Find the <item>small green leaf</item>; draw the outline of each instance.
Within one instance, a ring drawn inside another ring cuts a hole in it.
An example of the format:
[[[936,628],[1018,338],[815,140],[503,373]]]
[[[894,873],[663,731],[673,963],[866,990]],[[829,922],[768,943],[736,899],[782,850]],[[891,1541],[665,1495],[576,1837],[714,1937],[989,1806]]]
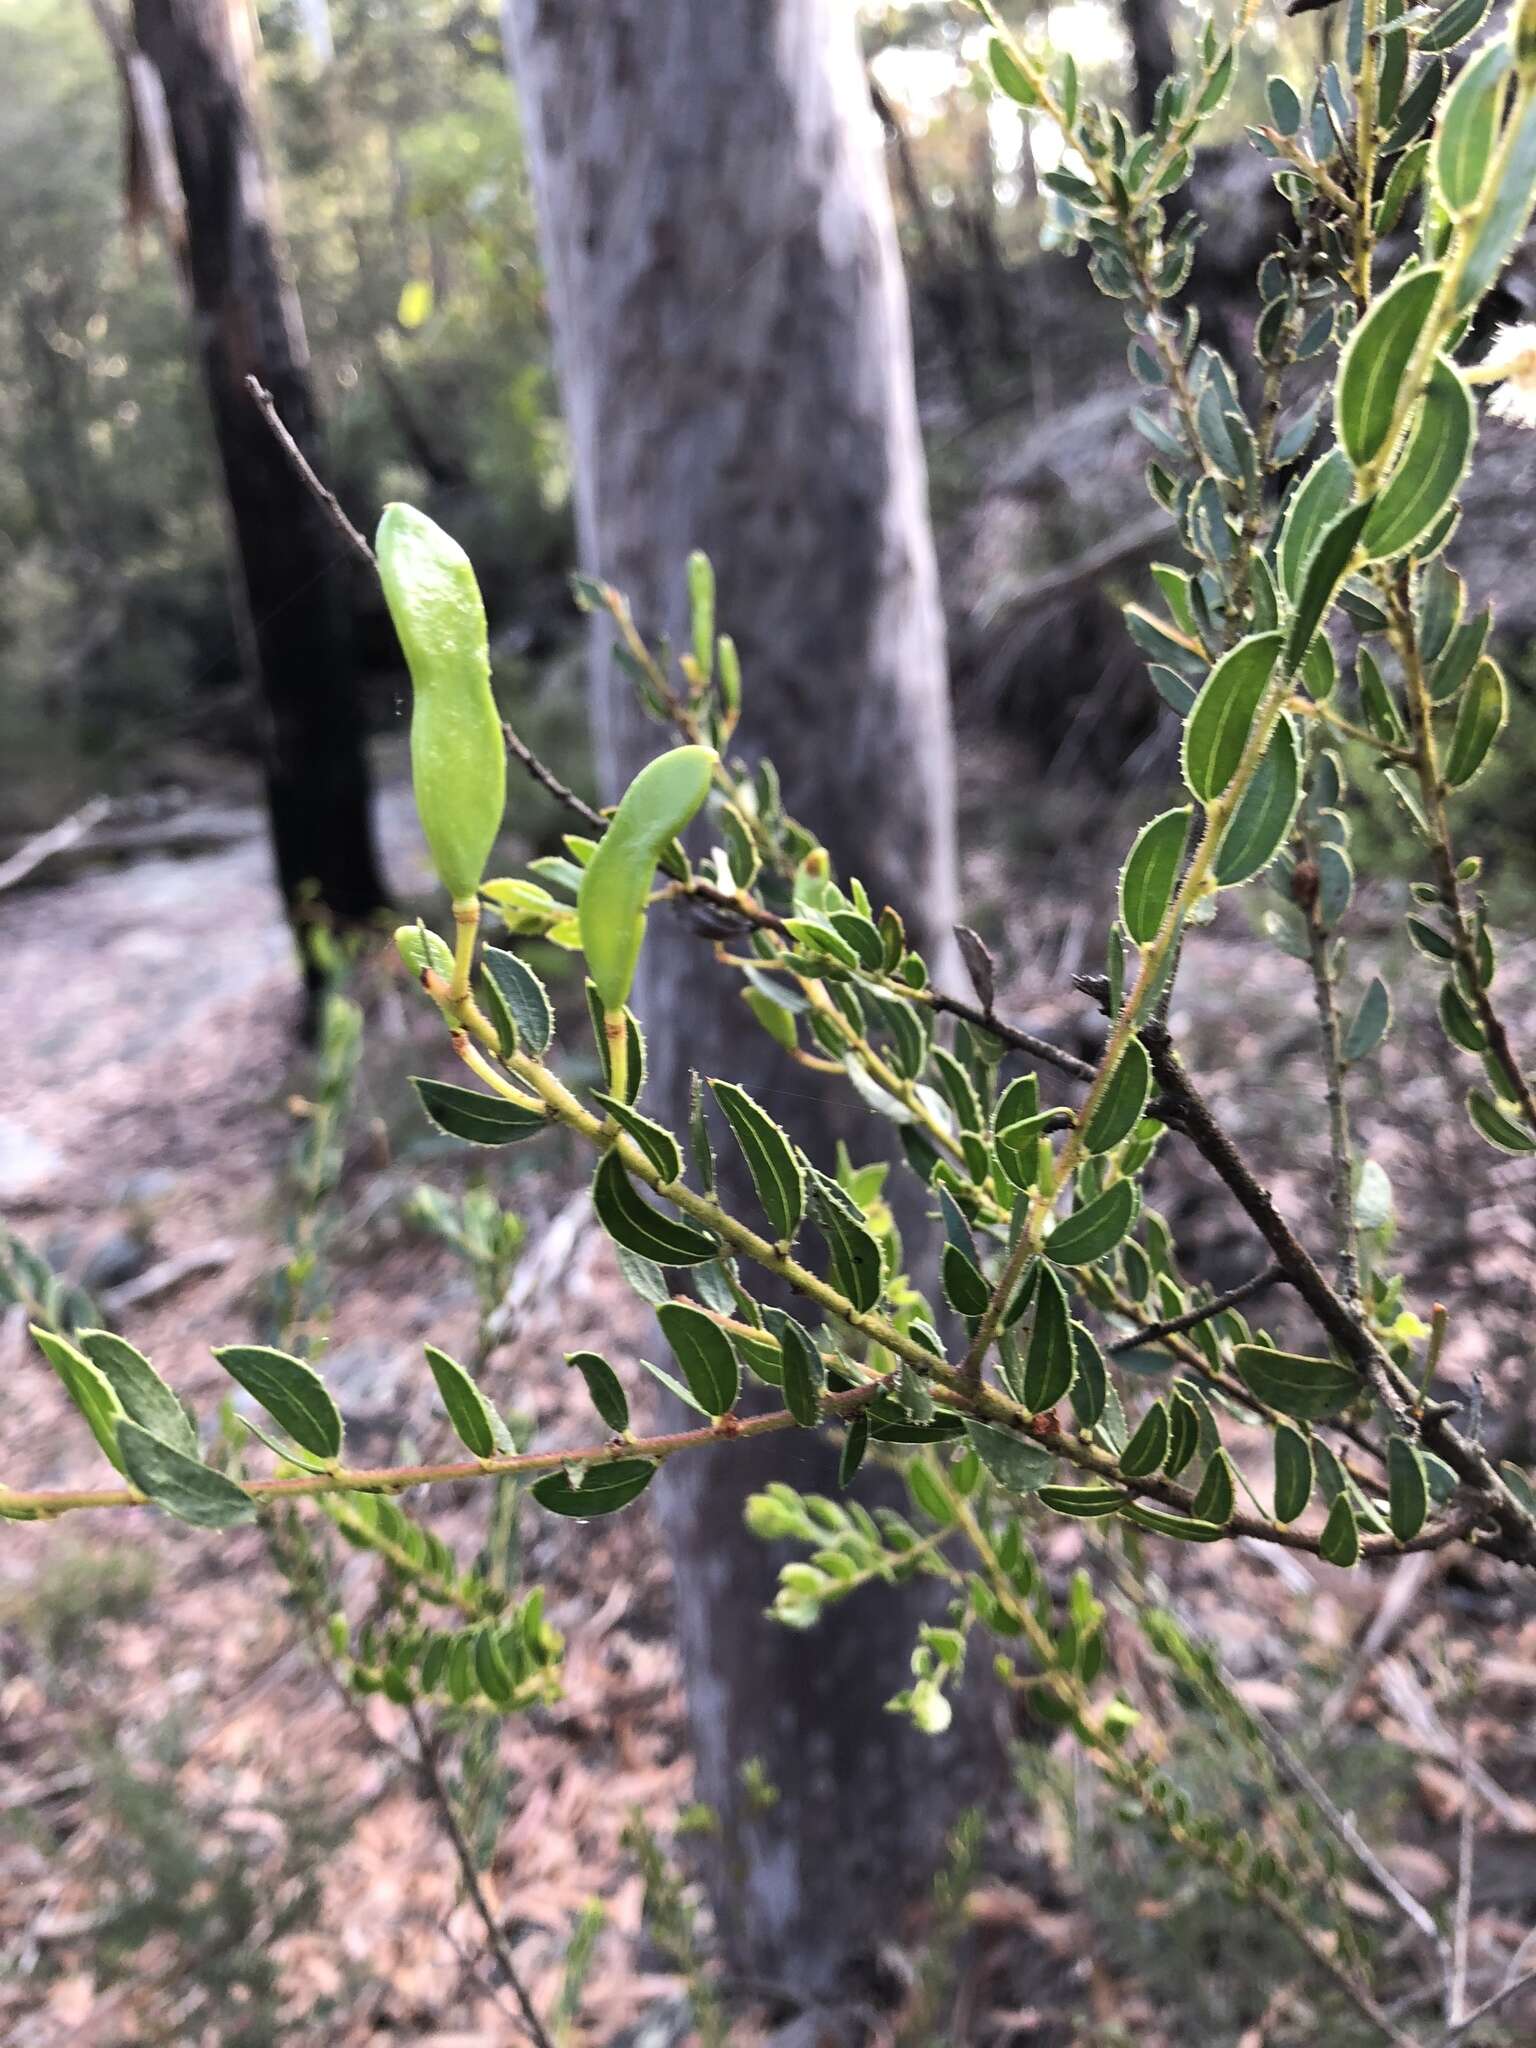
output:
[[[414,1075],[410,1080],[430,1120],[446,1134],[465,1141],[486,1146],[498,1146],[533,1138],[550,1128],[548,1112],[524,1108],[501,1097]]]
[[[1304,571],[1322,533],[1349,504],[1353,494],[1353,477],[1348,458],[1336,447],[1319,458],[1291,496],[1284,519],[1279,548],[1280,579],[1286,596],[1294,604],[1300,596]]]
[[[142,1353],[121,1337],[102,1330],[82,1329],[77,1333],[79,1346],[113,1389],[125,1415],[174,1448],[195,1459],[199,1453],[196,1432],[184,1406]]]
[[[624,1434],[630,1427],[627,1396],[617,1375],[610,1363],[599,1354],[587,1350],[566,1354],[566,1363],[581,1373],[594,1408],[605,1425],[616,1434]]]
[[[1453,788],[1465,787],[1481,770],[1507,715],[1507,694],[1502,669],[1489,657],[1478,662],[1457,709],[1457,717],[1445,758],[1444,773],[1446,782]]]
[[[953,1243],[946,1243],[941,1254],[941,1278],[945,1300],[957,1313],[974,1319],[985,1313],[991,1299],[991,1289],[972,1259],[962,1248]]]
[[[1393,1434],[1388,1443],[1388,1473],[1389,1519],[1393,1535],[1402,1543],[1408,1542],[1419,1533],[1428,1515],[1429,1503],[1428,1479],[1423,1457],[1417,1446],[1405,1437]]]
[[[1353,562],[1359,539],[1371,512],[1374,500],[1365,500],[1347,507],[1324,531],[1308,558],[1302,577],[1302,585],[1286,640],[1282,662],[1287,671],[1294,671],[1304,659],[1318,625],[1322,621]]]
[[[868,1229],[861,1212],[840,1187],[817,1172],[809,1178],[810,1207],[827,1246],[835,1285],[857,1310],[871,1310],[879,1300],[883,1289],[883,1268],[879,1243]]]
[[[715,1240],[691,1224],[658,1211],[642,1199],[630,1179],[616,1150],[609,1150],[600,1163],[593,1183],[593,1201],[600,1223],[616,1244],[660,1266],[693,1266],[715,1258],[719,1248]]]
[[[1472,237],[1455,293],[1455,308],[1459,314],[1475,306],[1498,277],[1523,234],[1536,198],[1536,96],[1526,103],[1508,147],[1499,181]]]
[[[514,1024],[522,1047],[534,1058],[541,1058],[553,1040],[554,1032],[553,1008],[543,983],[521,958],[510,951],[487,946],[482,952],[482,969],[494,986]]]
[[[1477,206],[1498,131],[1511,68],[1511,47],[1507,40],[1495,37],[1483,46],[1465,63],[1440,108],[1431,149],[1430,173],[1440,203],[1453,220],[1463,217]]]
[[[1160,1398],[1148,1409],[1120,1456],[1119,1465],[1122,1476],[1127,1479],[1148,1477],[1163,1466],[1169,1447],[1169,1424],[1167,1407]]]
[[[722,1080],[711,1080],[709,1085],[727,1119],[743,1155],[775,1241],[792,1242],[804,1217],[806,1196],[804,1173],[793,1143],[750,1095],[736,1084]]]
[[[1001,39],[994,36],[989,41],[988,52],[989,63],[994,79],[1001,90],[1021,106],[1030,107],[1038,104],[1039,95],[1013,53]]]
[[[705,1412],[713,1417],[730,1413],[740,1395],[740,1364],[729,1336],[709,1314],[686,1303],[668,1302],[657,1309],[658,1320],[694,1397]]]
[[[682,1180],[683,1166],[681,1148],[672,1132],[606,1091],[592,1090],[594,1099],[601,1104],[617,1125],[635,1142],[663,1183],[671,1184]]]
[[[1127,859],[1120,880],[1121,916],[1130,939],[1142,946],[1154,939],[1172,900],[1192,810],[1187,806],[1165,812],[1142,827]]]
[[[966,1420],[965,1434],[991,1476],[1005,1490],[1018,1496],[1036,1492],[1057,1464],[1055,1454],[1026,1437],[978,1421]]]
[[[771,1307],[765,1311],[768,1324],[779,1344],[782,1369],[782,1384],[785,1406],[801,1427],[813,1427],[819,1419],[821,1398],[825,1387],[826,1372],[821,1354],[807,1331],[793,1317]]]
[[[486,1459],[511,1452],[514,1446],[503,1420],[462,1365],[430,1343],[424,1347],[426,1357],[455,1434],[477,1459]]]
[[[1457,369],[1442,356],[1432,369],[1425,396],[1407,444],[1382,492],[1377,496],[1360,539],[1366,560],[1389,560],[1401,554],[1433,527],[1454,498],[1468,465],[1476,435],[1476,410],[1469,390]]]
[[[1204,803],[1222,794],[1233,779],[1252,730],[1259,705],[1269,685],[1283,641],[1278,632],[1254,635],[1240,642],[1216,664],[1199,693],[1185,728],[1182,748],[1184,777],[1192,793]]]
[[[1122,1142],[1140,1121],[1151,1087],[1150,1059],[1139,1039],[1132,1037],[1128,1041],[1111,1079],[1083,1133],[1084,1148],[1091,1155],[1106,1153]]]
[[[1072,1410],[1079,1424],[1085,1429],[1096,1426],[1104,1415],[1108,1393],[1108,1377],[1103,1353],[1091,1333],[1082,1324],[1074,1322],[1072,1326],[1076,1364],[1070,1391]]]
[[[617,1512],[635,1500],[648,1486],[657,1468],[654,1461],[646,1459],[623,1459],[549,1474],[532,1484],[531,1493],[545,1510],[567,1517],[589,1519]]]
[[[1319,1541],[1319,1553],[1325,1561],[1343,1568],[1351,1568],[1358,1562],[1360,1551],[1359,1533],[1354,1510],[1348,1492],[1340,1492],[1334,1500]]]
[[[1139,1205],[1136,1186],[1130,1179],[1119,1180],[1057,1224],[1044,1243],[1045,1255],[1057,1264],[1071,1266],[1089,1265],[1106,1256],[1125,1236],[1134,1223]]]
[[[1380,976],[1374,976],[1364,992],[1358,1008],[1346,1031],[1342,1049],[1345,1060],[1352,1063],[1366,1057],[1381,1041],[1390,1026],[1391,1014],[1390,995]]]
[[[1025,1355],[1023,1382],[1023,1405],[1034,1415],[1053,1409],[1069,1390],[1077,1363],[1067,1292],[1058,1275],[1048,1267],[1041,1266],[1035,1290],[1034,1318]]]
[[[1234,1352],[1234,1364],[1245,1385],[1259,1399],[1282,1414],[1305,1419],[1315,1419],[1330,1415],[1349,1405],[1362,1391],[1361,1381],[1351,1369],[1330,1359],[1284,1353],[1257,1345],[1238,1345]]]
[[[1215,861],[1214,878],[1219,888],[1232,887],[1252,879],[1270,865],[1287,838],[1300,796],[1300,750],[1293,720],[1282,712],[1254,776],[1244,792],[1223,835]]]
[[[1224,1449],[1217,1451],[1208,1459],[1201,1483],[1191,1504],[1191,1514],[1196,1521],[1222,1526],[1230,1521],[1235,1507],[1235,1484],[1232,1464]]]
[[[1221,1524],[1194,1519],[1148,1507],[1138,1502],[1128,1502],[1122,1510],[1122,1518],[1149,1532],[1182,1541],[1207,1543],[1219,1541],[1226,1532]]]
[[[255,1520],[256,1506],[244,1490],[224,1475],[180,1451],[126,1417],[117,1425],[121,1467],[135,1486],[159,1506],[177,1518],[198,1527],[224,1529]]]
[[[1036,1489],[1040,1502],[1058,1514],[1078,1519],[1101,1519],[1118,1513],[1127,1504],[1129,1496],[1121,1489],[1105,1486],[1090,1485],[1081,1487],[1059,1486],[1041,1486]]]
[[[1467,1097],[1468,1113],[1474,1126],[1487,1142],[1510,1154],[1523,1155],[1536,1151],[1536,1136],[1509,1116],[1481,1090],[1473,1087]]]
[[[34,1323],[29,1332],[63,1384],[69,1396],[86,1421],[97,1443],[116,1469],[125,1470],[117,1433],[125,1411],[109,1379],[89,1358],[64,1339]]]
[[[281,1351],[261,1346],[216,1347],[213,1354],[220,1364],[300,1446],[319,1459],[334,1460],[340,1456],[343,1437],[342,1418],[332,1396],[314,1367]]]
[[[1335,406],[1337,429],[1342,446],[1356,470],[1373,461],[1383,450],[1391,432],[1404,376],[1437,297],[1443,274],[1440,267],[1432,264],[1407,273],[1380,294],[1343,349],[1337,377]]]
[[[1304,1511],[1310,1498],[1313,1484],[1313,1462],[1310,1441],[1306,1435],[1287,1424],[1281,1424],[1274,1433],[1274,1512],[1276,1521],[1284,1526],[1294,1522]]]

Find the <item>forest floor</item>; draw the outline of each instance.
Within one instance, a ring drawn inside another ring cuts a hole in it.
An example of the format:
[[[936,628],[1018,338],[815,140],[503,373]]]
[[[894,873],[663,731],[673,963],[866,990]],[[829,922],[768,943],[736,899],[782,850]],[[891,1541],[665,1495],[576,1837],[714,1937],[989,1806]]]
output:
[[[210,1539],[138,1515],[8,1529],[0,1546],[0,2036],[9,2048],[132,2048],[151,2043],[344,2048],[386,2040],[465,2048],[519,2039],[432,1811],[419,1794],[398,1709],[343,1704],[302,1641],[254,1530]],[[310,1080],[294,1050],[292,968],[254,810],[249,831],[189,859],[146,859],[0,899],[0,1206],[8,1224],[73,1276],[206,1416],[227,1388],[206,1347],[251,1332],[269,1316],[285,1230],[284,1177]],[[1467,1925],[1472,1985],[1484,1990],[1536,1917],[1536,1609],[1494,1570],[1417,1564],[1354,1577],[1257,1547],[1166,1559],[1169,1592],[1216,1644],[1243,1694],[1342,1782],[1399,1880],[1446,1920],[1457,1888],[1460,1810],[1473,1800],[1475,1911]],[[691,2039],[685,1984],[642,1926],[643,1878],[623,1832],[636,1810],[666,1842],[692,1796],[664,1562],[644,1509],[594,1526],[529,1517],[527,1562],[570,1646],[563,1698],[505,1727],[506,1808],[487,1885],[542,2009],[558,2002],[573,1931],[593,1899],[605,1918],[568,2041],[662,2048]],[[1062,1807],[1044,1796],[998,1829],[948,1956],[954,2017],[886,2041],[1155,2048],[1190,2037],[1245,2048],[1316,2042],[1309,1989],[1275,1930],[1250,1930],[1251,1972],[1206,1982],[1230,1909],[1102,1831],[1079,1785]],[[1451,1365],[1486,1386],[1490,1412],[1531,1413],[1527,1331],[1536,1170],[1494,1157],[1465,1131],[1459,1074],[1430,1021],[1434,987],[1404,959],[1400,887],[1359,906],[1356,968],[1394,965],[1414,991],[1354,1106],[1363,1144],[1390,1174],[1408,1217],[1395,1246],[1415,1299],[1476,1300],[1478,1317],[1452,1326]],[[407,1218],[408,1196],[423,1176],[462,1188],[465,1169],[419,1129],[402,1079],[438,1049],[404,986],[384,974],[370,991],[367,1047],[334,1235],[328,1366],[357,1449],[385,1458],[405,1439],[429,1454],[446,1440],[419,1354],[422,1337],[469,1344],[478,1312],[468,1271]],[[1323,1127],[1305,976],[1233,905],[1192,942],[1173,1024],[1190,1061],[1281,1192],[1319,1219]],[[590,1413],[558,1357],[584,1342],[622,1356],[643,1338],[643,1314],[584,1215],[579,1162],[554,1154],[496,1183],[530,1233],[491,1389],[554,1445],[590,1436]],[[966,860],[968,912],[1005,962],[1003,1010],[1091,1043],[1095,1022],[1071,987],[1103,926],[1065,800],[1058,853],[1035,805],[1026,844],[979,847]],[[12,1311],[0,1321],[5,1481],[43,1486],[90,1477],[91,1447]],[[1171,1156],[1155,1196],[1219,1285],[1263,1263],[1200,1178]],[[967,749],[967,810],[998,816],[1025,771],[993,738]],[[1405,1991],[1421,1980],[1411,1936],[1363,1878],[1350,1894]],[[1536,1020],[1536,941],[1505,954],[1519,1009]],[[406,793],[385,793],[385,844],[411,843]],[[1052,1564],[1066,1569],[1086,1539],[1066,1524],[1042,1537]],[[446,1502],[444,1532],[473,1530],[473,1503]],[[1432,1197],[1438,1183],[1477,1191],[1453,1209]],[[1334,1735],[1315,1741],[1315,1716],[1332,1699]],[[1485,1644],[1475,1693],[1467,1682],[1472,1640]],[[403,891],[421,880],[408,855],[395,863]],[[760,2038],[744,2015],[730,2039]]]

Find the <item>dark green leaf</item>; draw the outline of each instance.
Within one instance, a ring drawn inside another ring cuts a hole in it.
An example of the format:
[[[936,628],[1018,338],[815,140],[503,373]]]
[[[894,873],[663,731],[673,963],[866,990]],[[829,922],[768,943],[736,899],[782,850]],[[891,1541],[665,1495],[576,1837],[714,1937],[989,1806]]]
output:
[[[821,1354],[808,1332],[793,1317],[770,1307],[766,1312],[768,1324],[779,1344],[782,1370],[782,1384],[785,1406],[801,1427],[812,1427],[818,1422],[826,1375]]]
[[[685,1303],[669,1302],[657,1309],[657,1318],[695,1398],[706,1413],[714,1417],[730,1413],[740,1395],[740,1364],[729,1336],[708,1313]]]
[[[1188,806],[1164,812],[1142,828],[1125,863],[1120,880],[1121,916],[1130,939],[1143,946],[1155,938],[1173,896],[1192,811]]]
[[[1176,1387],[1169,1399],[1169,1441],[1163,1468],[1169,1477],[1175,1477],[1187,1466],[1199,1447],[1200,1433],[1200,1415],[1183,1387]]]
[[[1274,1511],[1276,1521],[1282,1524],[1294,1522],[1305,1510],[1311,1495],[1313,1480],[1313,1462],[1310,1441],[1306,1435],[1287,1424],[1281,1424],[1274,1433]]]
[[[629,1178],[615,1149],[608,1151],[598,1167],[593,1186],[593,1202],[601,1224],[617,1244],[661,1266],[693,1266],[715,1258],[719,1248],[714,1239],[690,1223],[659,1212],[643,1200]]]
[[[1347,508],[1353,494],[1353,474],[1347,457],[1337,448],[1330,450],[1315,463],[1291,497],[1286,511],[1279,549],[1280,580],[1286,596],[1293,604],[1299,599],[1305,567],[1323,531]]]
[[[1196,1521],[1223,1526],[1230,1521],[1235,1507],[1235,1487],[1232,1464],[1225,1450],[1217,1450],[1207,1462],[1200,1486],[1191,1504],[1191,1513]]]
[[[1225,1532],[1222,1525],[1186,1517],[1148,1507],[1140,1503],[1127,1503],[1122,1512],[1124,1519],[1149,1532],[1182,1541],[1209,1543],[1220,1540]]]
[[[990,1300],[991,1289],[970,1256],[953,1243],[947,1243],[943,1248],[941,1259],[942,1286],[946,1302],[959,1314],[974,1318],[984,1315]]]
[[[87,1423],[100,1448],[119,1471],[125,1468],[116,1432],[125,1412],[115,1391],[103,1372],[86,1356],[66,1340],[34,1323],[29,1331]]]
[[[608,1428],[619,1435],[629,1430],[629,1411],[626,1393],[613,1367],[599,1354],[587,1350],[566,1354],[566,1364],[580,1371],[596,1412]]]
[[[775,1241],[792,1242],[804,1216],[806,1195],[804,1174],[796,1150],[785,1133],[742,1088],[728,1081],[711,1080],[709,1084],[741,1149]]]
[[[1206,803],[1221,794],[1232,781],[1248,741],[1261,700],[1269,685],[1282,644],[1280,633],[1264,633],[1243,640],[1217,663],[1201,690],[1187,721],[1183,739],[1183,765],[1185,780],[1194,795]]]
[[[1285,643],[1283,663],[1287,670],[1294,670],[1302,662],[1317,628],[1332,603],[1342,581],[1351,566],[1359,538],[1370,515],[1373,501],[1367,500],[1347,507],[1324,531],[1307,560],[1302,577],[1302,585]]]
[[[1405,448],[1383,490],[1375,500],[1360,541],[1367,560],[1387,560],[1401,554],[1433,526],[1451,502],[1465,472],[1475,439],[1476,413],[1469,389],[1454,366],[1442,356],[1434,365],[1423,402]]]
[[[588,1519],[616,1512],[630,1504],[645,1490],[657,1469],[654,1461],[643,1459],[622,1459],[611,1462],[552,1473],[534,1483],[531,1490],[535,1499],[548,1511],[568,1517]]]
[[[1536,97],[1531,97],[1519,118],[1496,190],[1474,234],[1455,290],[1456,311],[1464,313],[1476,305],[1499,275],[1522,236],[1536,200]]]
[[[217,1361],[304,1450],[325,1461],[340,1457],[343,1437],[342,1419],[333,1397],[312,1365],[270,1347],[236,1346],[214,1348]]]
[[[197,1434],[181,1402],[144,1356],[123,1338],[105,1331],[87,1328],[77,1332],[79,1346],[113,1389],[124,1413],[152,1434],[195,1460],[198,1453]]]
[[[197,1527],[221,1529],[255,1520],[256,1508],[249,1496],[229,1478],[178,1450],[126,1417],[117,1424],[121,1467],[135,1486],[168,1513]]]
[[[1076,1355],[1067,1292],[1058,1275],[1048,1267],[1041,1267],[1035,1291],[1034,1317],[1025,1355],[1023,1382],[1023,1405],[1033,1414],[1049,1411],[1068,1393],[1075,1369]]]
[[[1440,108],[1431,150],[1430,173],[1439,201],[1451,218],[1461,218],[1476,207],[1492,154],[1508,83],[1512,53],[1508,40],[1496,38],[1483,45],[1464,65]]]
[[[1169,1422],[1166,1404],[1159,1398],[1146,1412],[1120,1456],[1120,1472],[1127,1479],[1147,1477],[1161,1468],[1166,1458],[1169,1446]]]
[[[1082,1324],[1074,1323],[1072,1329],[1076,1358],[1075,1373],[1070,1390],[1073,1413],[1082,1428],[1090,1428],[1099,1423],[1105,1409],[1108,1385],[1104,1356],[1092,1334]]]
[[[527,1109],[497,1096],[413,1075],[412,1083],[430,1120],[448,1135],[479,1145],[498,1146],[533,1138],[549,1128],[549,1117],[546,1111]]]
[[[1218,887],[1233,887],[1253,878],[1269,866],[1287,838],[1300,796],[1300,752],[1293,720],[1282,712],[1256,772],[1244,792],[1223,835],[1215,861],[1214,874]]]
[[[683,1171],[681,1148],[672,1132],[607,1091],[593,1090],[593,1095],[620,1128],[635,1142],[663,1183],[671,1184],[681,1180]]]
[[[1084,1148],[1090,1154],[1102,1154],[1111,1150],[1129,1135],[1140,1119],[1151,1089],[1150,1059],[1139,1039],[1132,1037],[1128,1042],[1112,1077],[1083,1133]]]
[[[487,946],[482,953],[482,970],[494,985],[515,1027],[522,1048],[535,1058],[542,1058],[555,1034],[552,1004],[542,982],[520,957],[508,950]]]
[[[1448,51],[1472,34],[1487,17],[1491,9],[1491,0],[1452,0],[1422,32],[1419,39],[1420,50],[1427,53]]]
[[[1035,1490],[1042,1504],[1061,1515],[1083,1519],[1098,1519],[1119,1513],[1130,1497],[1121,1489],[1100,1485],[1078,1486],[1040,1486]]]
[[[1135,1183],[1127,1179],[1116,1182],[1058,1223],[1045,1242],[1045,1255],[1058,1264],[1072,1266],[1091,1264],[1106,1256],[1133,1226],[1139,1203]]]
[[[1357,469],[1377,458],[1390,437],[1405,373],[1440,289],[1442,270],[1434,264],[1407,273],[1381,293],[1351,336],[1341,356],[1336,387],[1336,426],[1343,449]]]
[[[1368,1055],[1382,1039],[1389,1027],[1391,1017],[1390,996],[1382,979],[1376,975],[1367,986],[1355,1015],[1346,1031],[1342,1050],[1346,1061],[1354,1062]]]
[[[1418,1534],[1427,1517],[1429,1506],[1428,1480],[1424,1460],[1417,1446],[1404,1436],[1392,1435],[1388,1445],[1389,1518],[1392,1532],[1399,1542],[1406,1543]]]
[[[1451,787],[1460,788],[1471,782],[1480,771],[1507,716],[1507,696],[1503,674],[1498,664],[1488,657],[1478,663],[1457,708],[1456,721],[1445,758],[1444,778]]]
[[[500,1416],[462,1365],[434,1345],[424,1346],[427,1360],[455,1433],[476,1458],[486,1459],[513,1451],[512,1439]]]
[[[1325,1561],[1344,1568],[1350,1568],[1357,1562],[1360,1554],[1359,1532],[1353,1507],[1347,1492],[1340,1492],[1334,1500],[1319,1541],[1319,1553]]]
[[[834,1284],[856,1309],[869,1310],[879,1301],[883,1286],[883,1271],[879,1244],[864,1222],[855,1205],[836,1184],[818,1173],[810,1176],[810,1202],[813,1215],[827,1245]]]
[[[1356,1373],[1331,1359],[1283,1353],[1261,1345],[1237,1345],[1233,1357],[1239,1376],[1256,1397],[1282,1414],[1310,1420],[1336,1413],[1359,1396],[1363,1388]]]
[[[1487,1141],[1498,1149],[1512,1154],[1523,1155],[1536,1151],[1536,1136],[1512,1118],[1481,1090],[1473,1088],[1467,1096],[1468,1113],[1474,1126]]]

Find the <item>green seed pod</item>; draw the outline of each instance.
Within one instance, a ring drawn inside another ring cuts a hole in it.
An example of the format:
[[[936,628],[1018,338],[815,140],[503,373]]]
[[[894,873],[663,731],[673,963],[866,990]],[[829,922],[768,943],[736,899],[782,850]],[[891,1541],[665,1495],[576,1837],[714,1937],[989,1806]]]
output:
[[[578,899],[580,935],[589,970],[605,1012],[621,1012],[627,1002],[643,938],[645,910],[658,858],[668,842],[688,824],[706,799],[717,757],[711,748],[695,745],[675,749],[647,763],[628,788],[582,877]]]
[[[435,869],[456,903],[473,901],[505,807],[505,749],[490,682],[486,617],[470,560],[455,540],[423,514],[402,502],[386,505],[376,535],[376,553],[385,596],[412,678],[411,758],[416,805]]]
[[[418,923],[398,927],[394,934],[397,951],[414,978],[418,980],[429,967],[445,980],[451,979],[454,964],[452,951],[441,937]]]

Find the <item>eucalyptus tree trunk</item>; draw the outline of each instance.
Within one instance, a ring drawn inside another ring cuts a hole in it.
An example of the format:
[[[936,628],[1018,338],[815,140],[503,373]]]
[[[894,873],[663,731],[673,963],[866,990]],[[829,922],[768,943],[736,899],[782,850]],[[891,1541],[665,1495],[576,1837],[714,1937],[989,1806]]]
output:
[[[775,759],[791,810],[815,823],[844,873],[863,877],[876,903],[893,902],[942,967],[955,903],[952,755],[940,606],[916,416],[907,306],[878,140],[847,0],[503,0],[539,212],[574,471],[582,564],[626,592],[643,631],[686,644],[684,559],[702,546],[718,569],[720,622],[738,641],[744,674],[743,750]],[[978,1709],[935,1743],[882,1708],[906,1682],[915,1628],[944,1604],[932,1583],[859,1595],[805,1639],[764,1620],[781,1557],[743,1531],[744,1496],[773,1478],[835,1491],[831,1460],[812,1437],[773,1437],[669,1465],[656,1491],[672,1554],[700,1797],[722,1816],[715,1901],[738,1967],[816,1993],[901,1925],[901,1909],[926,1885],[947,1824],[992,1747]],[[691,1069],[738,1078],[824,1162],[841,1135],[859,1160],[881,1143],[842,1090],[790,1063],[758,1030],[683,920],[653,917],[637,999],[651,1038],[651,1113],[682,1124]],[[593,649],[593,707],[601,775],[611,795],[663,743],[600,639]],[[743,1789],[742,1764],[758,1758],[779,1797],[768,1807]],[[904,1212],[908,1248],[925,1274],[922,1190]],[[738,1167],[727,1192],[752,1212],[752,1190]]]
[[[248,0],[132,0],[138,61],[147,60],[162,91],[182,203],[166,225],[186,283],[238,560],[241,638],[263,705],[267,796],[279,884],[296,926],[322,909],[340,923],[362,922],[386,903],[373,841],[365,731],[357,700],[348,631],[344,550],[259,415],[244,382],[252,374],[272,392],[278,411],[301,450],[323,468],[306,336],[286,261],[277,196],[268,170]]]

